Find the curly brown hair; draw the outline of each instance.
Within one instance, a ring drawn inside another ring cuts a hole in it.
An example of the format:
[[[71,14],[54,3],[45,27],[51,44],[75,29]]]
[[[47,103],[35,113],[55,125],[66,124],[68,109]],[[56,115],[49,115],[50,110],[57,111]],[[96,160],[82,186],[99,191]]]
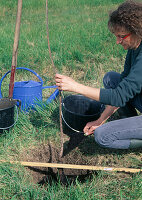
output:
[[[115,11],[111,12],[109,16],[108,27],[111,32],[112,32],[116,31],[118,27],[122,27],[131,32],[132,33],[136,34],[141,40],[142,38],[142,3],[137,1],[138,2],[130,0],[121,4]]]

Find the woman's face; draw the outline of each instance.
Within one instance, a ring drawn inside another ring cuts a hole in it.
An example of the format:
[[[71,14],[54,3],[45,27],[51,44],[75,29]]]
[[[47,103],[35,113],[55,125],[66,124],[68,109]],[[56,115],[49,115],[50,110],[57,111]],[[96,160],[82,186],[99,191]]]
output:
[[[118,30],[114,32],[114,34],[116,37],[116,44],[118,44],[122,45],[122,47],[126,50],[130,49],[134,49],[138,48],[138,45],[139,47],[141,41],[139,40],[137,36],[131,33],[125,29],[123,28],[118,28],[120,29],[116,29]]]

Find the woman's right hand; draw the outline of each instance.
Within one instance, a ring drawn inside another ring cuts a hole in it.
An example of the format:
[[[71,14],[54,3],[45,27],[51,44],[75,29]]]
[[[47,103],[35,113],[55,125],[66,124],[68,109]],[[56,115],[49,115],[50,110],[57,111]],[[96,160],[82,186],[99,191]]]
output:
[[[87,123],[83,130],[83,131],[87,137],[87,135],[89,135],[93,134],[96,128],[99,128],[97,127],[101,126],[102,123],[98,120],[94,120],[96,121],[89,122]]]
[[[83,130],[85,134],[86,135],[90,135],[94,133],[94,130],[106,122],[106,120],[119,108],[117,107],[116,107],[108,105],[103,112],[99,118],[100,119],[95,120],[97,121],[88,122],[84,128],[84,130]]]

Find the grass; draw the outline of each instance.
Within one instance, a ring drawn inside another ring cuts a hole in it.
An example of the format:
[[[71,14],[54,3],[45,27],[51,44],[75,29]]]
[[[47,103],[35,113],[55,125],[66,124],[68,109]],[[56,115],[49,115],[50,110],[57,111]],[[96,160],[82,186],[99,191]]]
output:
[[[63,66],[68,66],[69,70],[75,70],[76,64],[80,63],[80,68],[85,67],[87,61],[90,60],[97,65],[104,62],[108,63],[109,57],[117,57],[116,52],[113,52],[114,50],[119,52],[119,58],[123,57],[123,51],[118,50],[114,47],[114,43],[111,44],[112,36],[107,29],[108,10],[110,9],[107,3],[103,3],[102,5],[97,1],[85,3],[85,1],[73,1],[72,3],[68,3],[68,1],[53,1],[49,3],[49,27],[51,48],[55,63],[59,71],[62,70]],[[40,1],[36,6],[32,1],[28,1],[28,3],[24,3],[23,8],[20,42],[19,43],[18,66],[27,66],[32,68],[39,72],[46,71],[48,77],[47,66],[50,64],[48,52],[46,34],[45,2]],[[2,25],[1,28],[1,38],[3,38],[0,51],[2,56],[1,62],[2,60],[1,66],[7,70],[11,63],[11,54],[12,52],[16,12],[16,0],[6,6],[2,0],[1,7],[2,12],[1,21]],[[110,48],[105,48],[109,43]],[[4,48],[5,46],[9,48]]]
[[[125,180],[121,180],[116,179],[115,175],[110,174],[110,175],[104,173],[100,173],[98,177],[92,177],[92,181],[86,180],[82,185],[77,178],[76,181],[76,185],[71,185],[67,188],[62,186],[63,185],[53,183],[52,185],[45,188],[39,187],[37,185],[29,184],[27,178],[28,174],[25,174],[25,170],[20,167],[18,173],[14,170],[12,166],[6,165],[2,165],[4,166],[0,166],[1,187],[0,188],[1,195],[1,199],[22,199],[26,200],[33,199],[45,199],[43,200],[52,199],[67,199],[71,200],[94,199],[98,200],[99,199],[141,199],[139,192],[141,189],[140,181],[141,181],[139,176],[136,176],[129,180]]]
[[[66,0],[53,0],[49,2],[49,32],[51,49],[55,65],[59,72],[70,76],[82,83],[96,87],[102,87],[102,78],[107,71],[114,70],[119,72],[122,71],[126,52],[120,47],[115,45],[115,39],[108,30],[107,23],[109,10],[116,8],[123,1],[119,0],[74,0],[70,1]],[[99,200],[124,199],[136,199],[138,200],[142,198],[142,181],[141,174],[133,175],[124,175],[120,173],[99,172],[97,175],[93,174],[91,178],[87,178],[81,183],[78,177],[75,183],[67,187],[55,182],[50,185],[46,185],[42,187],[32,182],[31,175],[23,166],[0,163],[0,199],[28,199],[38,199],[59,199],[80,200],[84,199],[88,200],[93,199]],[[58,101],[47,106],[44,111],[40,109],[36,112],[24,113],[20,111],[18,120],[14,128],[0,136],[0,159],[15,160],[19,160],[22,154],[32,148],[46,143],[48,139],[56,146],[60,146],[59,124],[58,113]],[[28,1],[23,1],[23,5],[21,27],[18,55],[18,67],[28,67],[40,74],[44,81],[45,85],[55,84],[53,76],[54,72],[49,57],[46,32],[45,1],[38,1],[30,0]],[[12,52],[16,18],[17,0],[0,0],[0,7],[0,78],[11,68]],[[105,166],[116,162],[123,167],[132,167],[139,168],[141,165],[141,151],[116,151],[104,150],[99,147],[94,145],[93,137],[88,137],[86,141],[74,152],[81,156],[85,156],[89,164],[94,157],[99,157],[99,165]],[[16,81],[22,81],[32,79],[38,80],[29,72],[17,70],[16,75]],[[10,75],[7,75],[2,84],[2,92],[3,96],[8,96],[8,87]],[[43,94],[44,99],[51,94],[52,90],[46,90]]]

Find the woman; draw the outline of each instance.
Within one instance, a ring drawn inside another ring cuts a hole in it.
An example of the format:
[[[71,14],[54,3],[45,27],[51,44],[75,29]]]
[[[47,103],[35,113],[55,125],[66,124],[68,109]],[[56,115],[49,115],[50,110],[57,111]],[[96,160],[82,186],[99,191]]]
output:
[[[142,147],[142,116],[136,116],[137,114],[135,108],[141,112],[142,112],[142,3],[137,2],[133,1],[127,1],[120,5],[117,10],[113,11],[109,16],[108,27],[111,32],[116,36],[116,43],[121,45],[126,50],[128,50],[126,58],[124,67],[124,71],[120,74],[115,72],[108,72],[104,77],[103,82],[105,88],[94,88],[82,85],[75,81],[69,77],[63,75],[57,74],[55,78],[56,84],[60,90],[69,91],[79,93],[107,105],[106,108],[98,120],[87,123],[83,130],[86,135],[94,134],[96,142],[103,147],[112,148],[122,149],[135,148]],[[117,110],[130,118],[126,118],[106,123],[105,124],[106,120]]]

